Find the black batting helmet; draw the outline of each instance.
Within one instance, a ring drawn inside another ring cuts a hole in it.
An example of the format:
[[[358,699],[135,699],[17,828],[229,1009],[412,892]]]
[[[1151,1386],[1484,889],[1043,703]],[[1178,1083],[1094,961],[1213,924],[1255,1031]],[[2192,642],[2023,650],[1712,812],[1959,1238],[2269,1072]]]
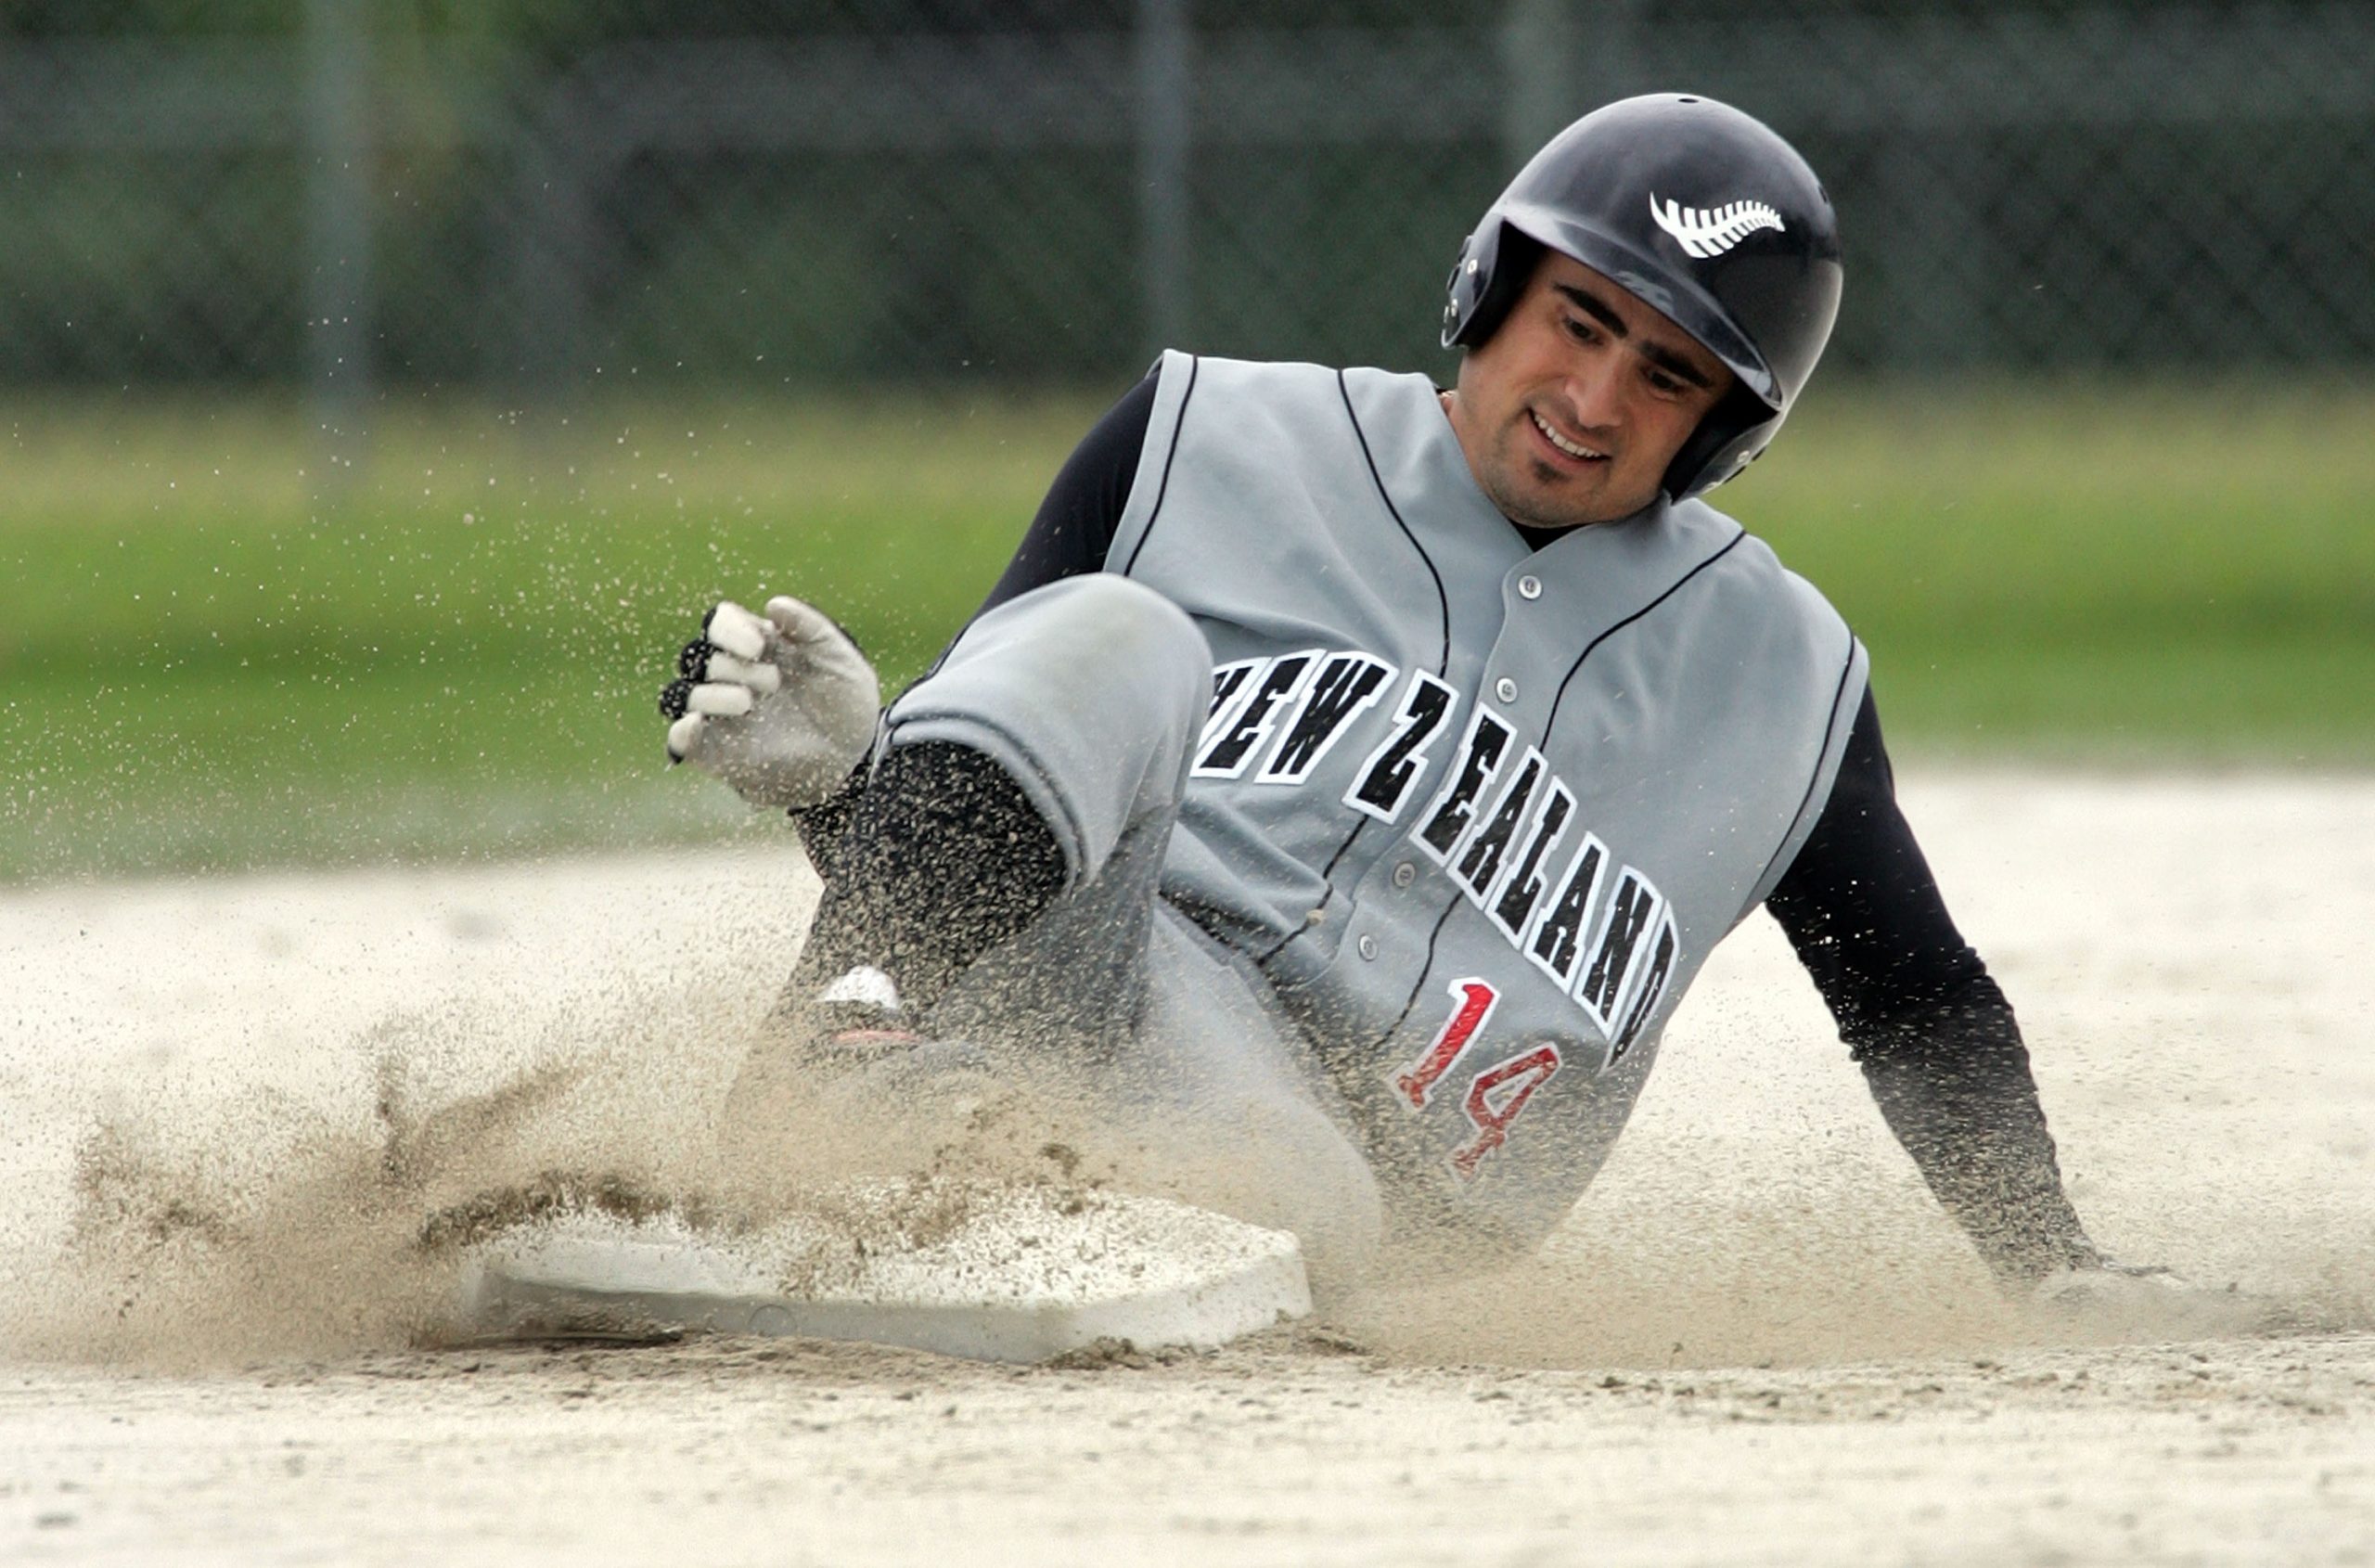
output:
[[[1739,383],[1685,443],[1666,473],[1663,489],[1678,500],[1734,477],[1774,437],[1818,360],[1836,317],[1842,278],[1835,215],[1825,189],[1803,158],[1774,131],[1740,110],[1703,96],[1656,94],[1611,103],[1567,127],[1527,163],[1465,240],[1450,278],[1442,335],[1444,347],[1480,345],[1495,330],[1526,284],[1542,247],[1557,250],[1600,272],[1675,322],[1732,370]]]

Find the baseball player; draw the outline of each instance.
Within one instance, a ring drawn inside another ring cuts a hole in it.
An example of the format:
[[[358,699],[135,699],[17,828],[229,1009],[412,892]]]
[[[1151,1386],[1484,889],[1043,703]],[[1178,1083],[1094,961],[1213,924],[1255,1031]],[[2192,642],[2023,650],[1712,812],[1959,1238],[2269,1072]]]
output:
[[[1762,122],[1709,98],[1659,95],[1611,104],[1566,129],[1526,165],[1467,238],[1450,278],[1441,341],[1464,351],[1456,379],[1166,354],[1073,452],[981,613],[887,713],[867,660],[826,614],[791,598],[715,608],[663,698],[670,752],[796,819],[827,889],[777,1014],[736,1086],[729,1133],[754,1160],[788,1133],[764,1111],[857,1076],[894,1105],[924,1085],[1059,1057],[1110,1089],[1113,1113],[1202,1147],[1239,1176],[1218,1205],[1302,1234],[1317,1277],[1348,1277],[1393,1246],[1527,1249],[1574,1204],[1627,1119],[1671,1015],[1717,942],[1761,905],[1780,922],[1926,1183],[2008,1285],[2107,1267],[2066,1199],[2012,1009],[1952,922],[1894,798],[1862,646],[1821,596],[1703,497],[1772,442],[1826,346],[1843,276],[1832,206],[1807,163]]]

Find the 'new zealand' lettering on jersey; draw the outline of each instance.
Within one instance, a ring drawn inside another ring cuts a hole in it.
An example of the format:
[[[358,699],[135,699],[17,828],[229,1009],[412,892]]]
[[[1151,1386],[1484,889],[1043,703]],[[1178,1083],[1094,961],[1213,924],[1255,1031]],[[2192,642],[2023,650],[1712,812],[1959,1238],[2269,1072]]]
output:
[[[1512,726],[1480,703],[1438,790],[1411,828],[1412,846],[1449,871],[1470,903],[1489,913],[1495,930],[1567,993],[1605,1047],[1602,1068],[1622,1060],[1662,999],[1678,956],[1675,926],[1649,875],[1629,866],[1610,876],[1606,843],[1584,829],[1560,870],[1551,869],[1551,853],[1566,835],[1576,798],[1532,746],[1515,760],[1508,756]],[[1367,653],[1308,651],[1231,662],[1215,670],[1213,709],[1191,771],[1193,778],[1249,778],[1259,785],[1299,786],[1358,718],[1376,703],[1395,675],[1393,665]],[[1367,756],[1340,803],[1384,822],[1397,822],[1416,798],[1431,739],[1450,727],[1459,698],[1436,678],[1417,671],[1404,687],[1389,732]]]
[[[1715,943],[1765,897],[1820,815],[1863,685],[1863,653],[1831,609],[1736,524],[1701,502],[1657,503],[1627,521],[1574,529],[1534,551],[1478,489],[1432,387],[1421,377],[1191,358],[1164,355],[1144,453],[1107,562],[1178,603],[1203,633],[1214,657],[1212,699],[1166,858],[1163,892],[1216,939],[1263,969],[1277,1004],[1304,1034],[1377,1169],[1395,1175],[1397,1202],[1457,1208],[1463,1222],[1527,1243],[1555,1225],[1598,1168],[1653,1060],[1660,1030]]]

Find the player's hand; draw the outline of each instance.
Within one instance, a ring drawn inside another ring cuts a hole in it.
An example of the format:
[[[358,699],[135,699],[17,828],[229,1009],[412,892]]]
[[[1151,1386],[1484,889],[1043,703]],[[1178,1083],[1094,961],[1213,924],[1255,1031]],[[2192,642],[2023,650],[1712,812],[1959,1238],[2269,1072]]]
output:
[[[680,650],[676,678],[661,691],[660,706],[670,722],[665,744],[671,764],[688,761],[723,780],[755,805],[793,810],[820,803],[837,791],[873,742],[880,703],[879,679],[857,646],[828,616],[798,599],[779,596],[767,600],[764,617],[723,600],[704,619],[702,635]]]

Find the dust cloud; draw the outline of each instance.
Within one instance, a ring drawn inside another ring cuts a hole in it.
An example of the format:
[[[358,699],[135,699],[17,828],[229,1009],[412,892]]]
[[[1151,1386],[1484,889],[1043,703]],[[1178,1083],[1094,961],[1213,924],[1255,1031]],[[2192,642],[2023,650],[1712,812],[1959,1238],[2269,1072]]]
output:
[[[28,891],[0,900],[19,1006],[0,1061],[17,1134],[0,1166],[17,1198],[0,1233],[0,1341],[16,1358],[167,1369],[329,1358],[450,1341],[463,1243],[518,1219],[569,1207],[760,1218],[854,1173],[1152,1186],[1195,1197],[1196,1173],[1135,1168],[1058,1085],[996,1085],[920,1124],[860,1104],[810,1118],[769,1168],[719,1155],[717,1112],[796,943],[811,895],[797,855],[743,849],[660,859]],[[2367,1063],[2363,937],[2375,924],[2375,806],[2362,790],[2302,782],[2067,786],[2049,799],[1983,778],[1939,791],[1929,842],[1967,927],[2021,1007],[2073,1192],[2098,1240],[2117,1254],[2235,1288],[2233,1313],[2212,1321],[2062,1322],[2008,1303],[1919,1189],[1777,937],[1752,929],[1720,955],[1672,1033],[1634,1127],[1588,1198],[1541,1255],[1514,1267],[1432,1270],[1326,1294],[1327,1330],[1387,1364],[1634,1369],[1814,1366],[2199,1332],[2367,1329],[2375,1272],[2375,1070]],[[2318,908],[2240,912],[2171,898],[2166,848],[2208,816],[2266,824],[2225,853],[2330,866]],[[2262,792],[2240,817],[2226,792]]]

